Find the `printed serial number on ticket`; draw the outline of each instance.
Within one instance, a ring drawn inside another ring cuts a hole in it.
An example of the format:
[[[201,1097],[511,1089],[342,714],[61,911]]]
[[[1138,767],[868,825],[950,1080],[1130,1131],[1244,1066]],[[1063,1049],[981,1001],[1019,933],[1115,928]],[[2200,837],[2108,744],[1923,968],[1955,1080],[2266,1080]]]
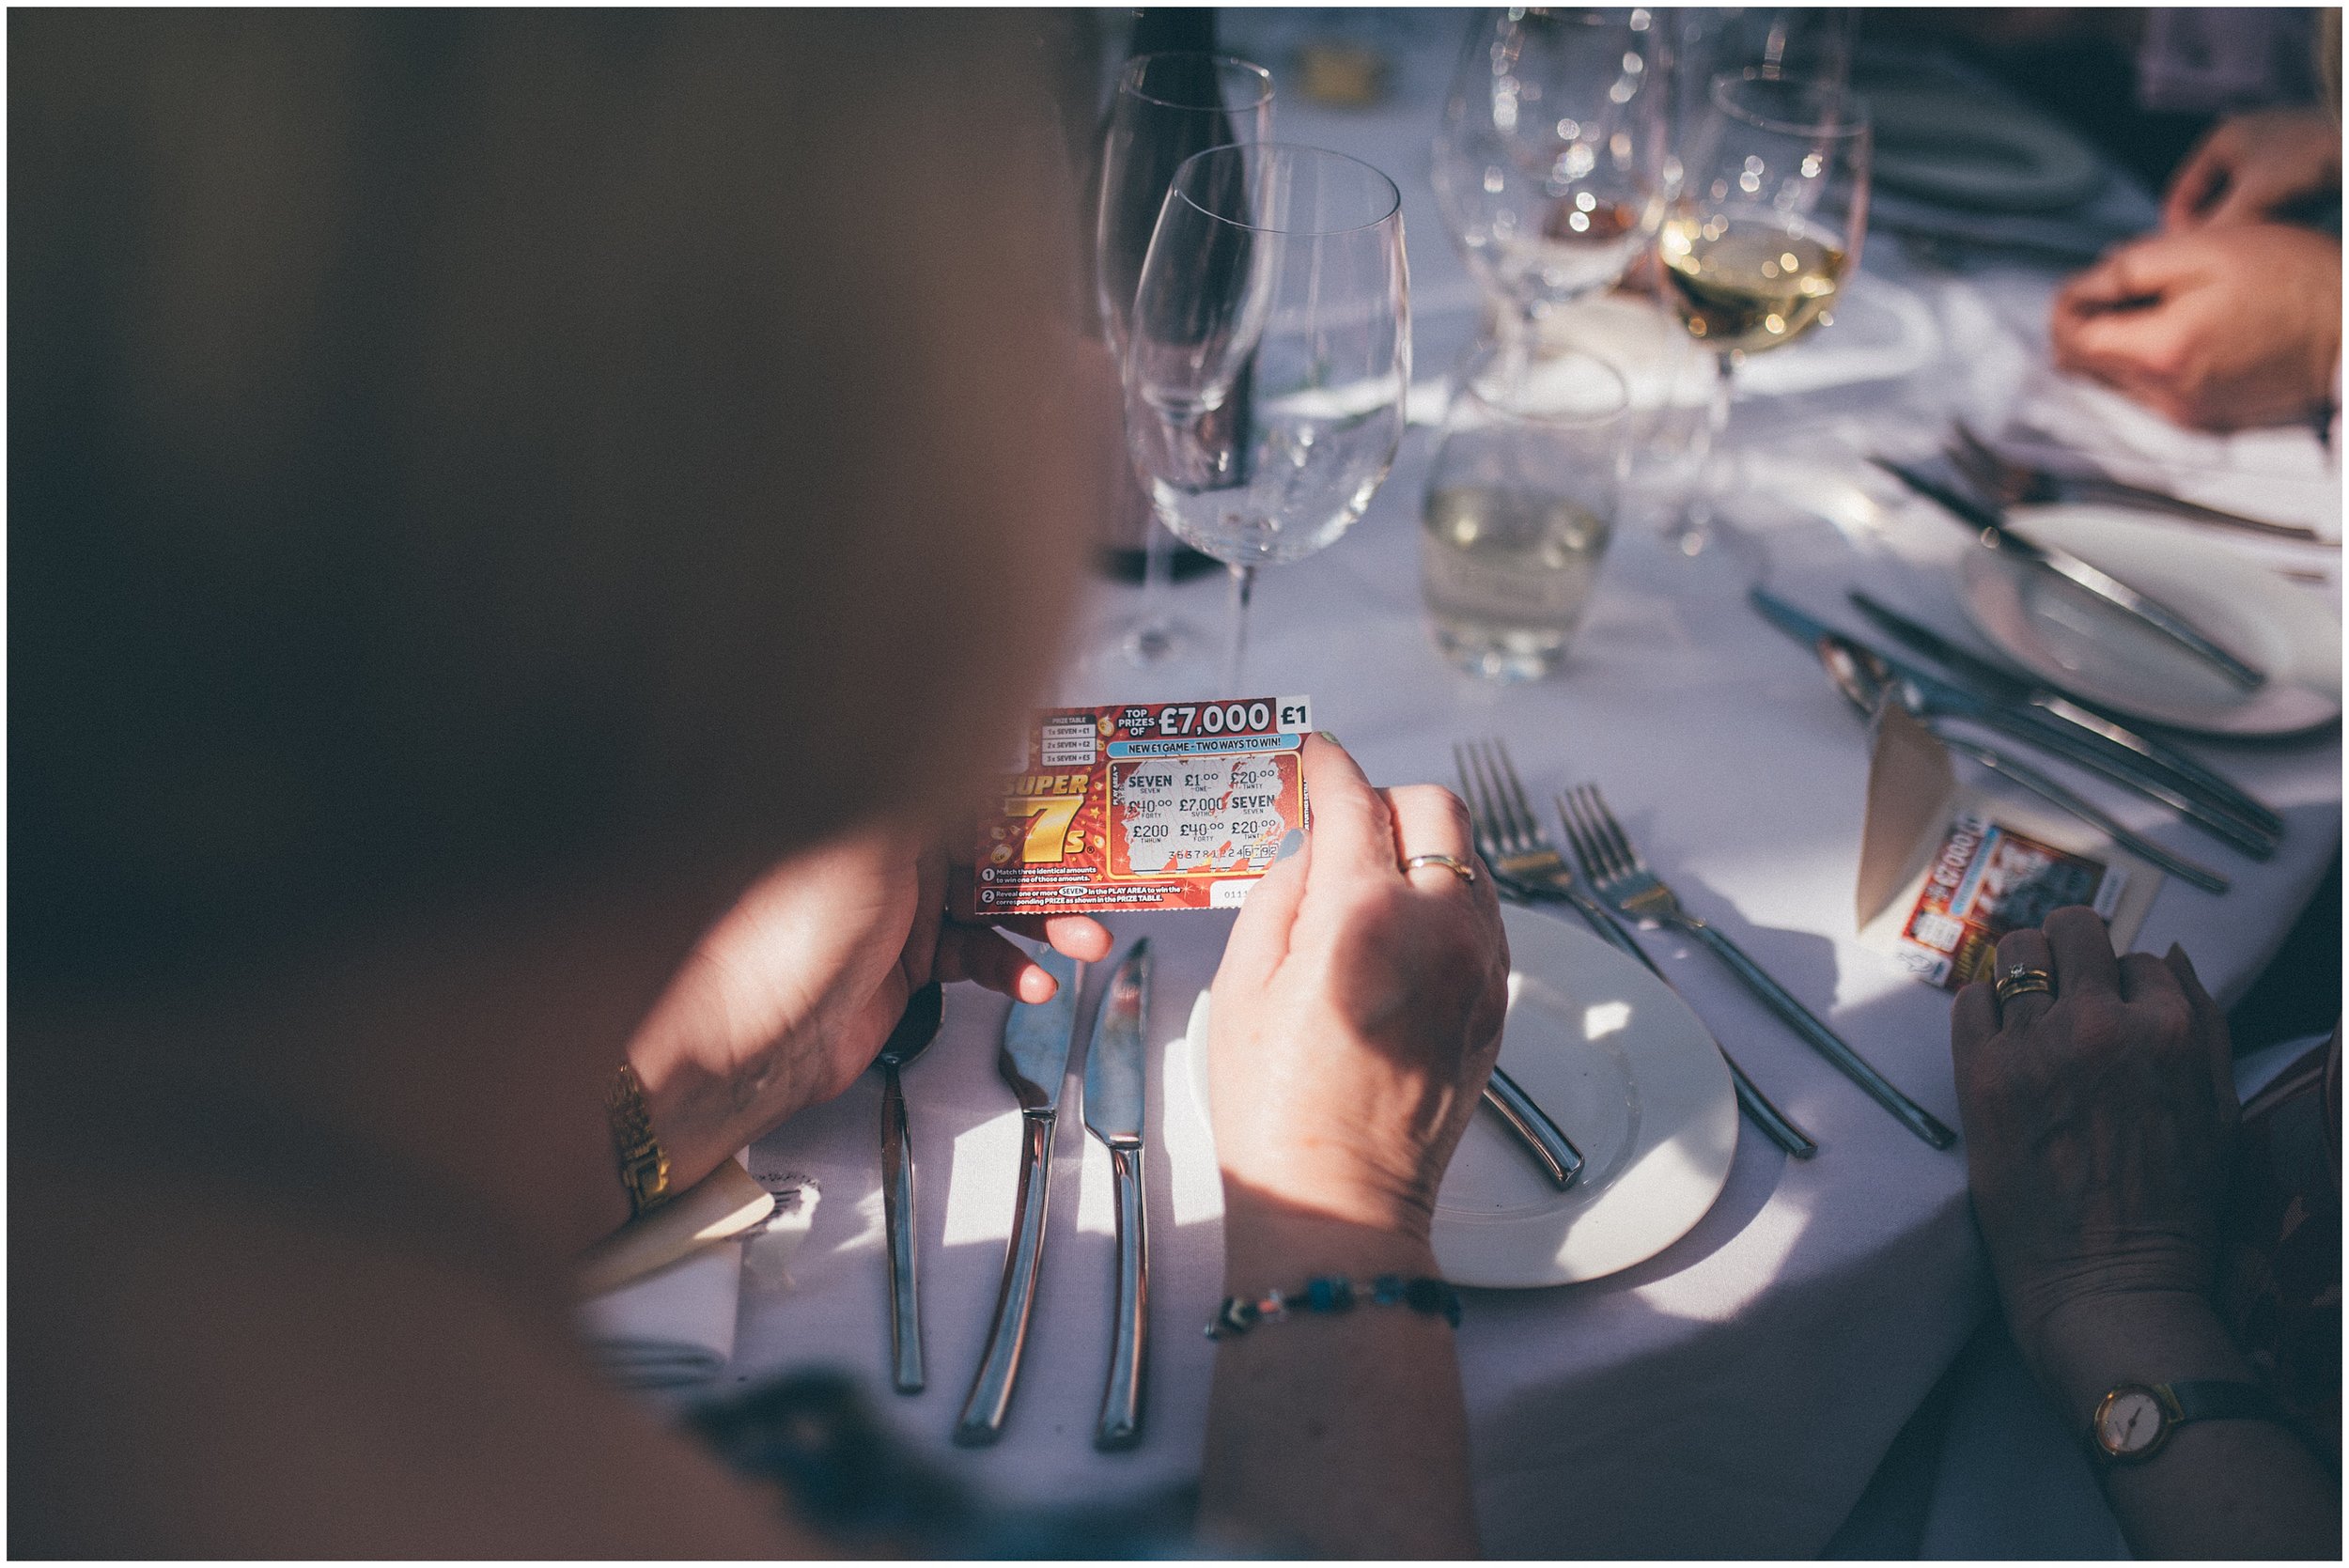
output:
[[[967,918],[987,919],[1034,913],[1237,908],[1255,880],[1300,843],[1310,822],[1299,756],[1313,722],[1309,698],[1286,697],[1131,705],[1053,710],[1039,715],[1029,729],[1022,769],[1005,780],[994,812],[980,824],[972,868],[957,873],[955,909]]]

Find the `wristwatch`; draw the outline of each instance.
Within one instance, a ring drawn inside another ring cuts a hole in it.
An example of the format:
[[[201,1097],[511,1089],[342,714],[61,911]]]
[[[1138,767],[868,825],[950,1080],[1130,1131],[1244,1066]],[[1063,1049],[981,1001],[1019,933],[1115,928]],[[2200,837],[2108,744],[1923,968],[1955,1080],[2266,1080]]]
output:
[[[2151,1458],[2163,1448],[2177,1426],[2195,1421],[2241,1419],[2276,1420],[2282,1414],[2266,1389],[2255,1383],[2203,1380],[2152,1385],[2125,1384],[2115,1387],[2099,1401],[2089,1425],[2088,1439],[2092,1454],[2117,1464],[2137,1464]]]

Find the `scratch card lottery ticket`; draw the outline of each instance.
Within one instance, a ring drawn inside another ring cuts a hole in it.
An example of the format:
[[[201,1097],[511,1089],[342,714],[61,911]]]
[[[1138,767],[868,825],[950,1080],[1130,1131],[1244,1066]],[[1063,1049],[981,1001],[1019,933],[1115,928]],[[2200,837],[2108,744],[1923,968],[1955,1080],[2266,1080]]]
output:
[[[1952,991],[1990,975],[1998,939],[2007,931],[2039,925],[2053,908],[2086,904],[2109,920],[2128,879],[2125,872],[2091,858],[2054,847],[1973,812],[1961,811],[1953,820],[1918,893],[1902,934],[1900,957],[1920,978]]]
[[[1256,878],[1300,843],[1309,820],[1299,755],[1313,721],[1307,697],[1283,697],[1059,709],[1038,715],[1028,731],[1022,769],[1005,780],[994,812],[980,823],[973,867],[957,872],[952,903],[957,914],[974,920],[1057,912],[1237,908]]]

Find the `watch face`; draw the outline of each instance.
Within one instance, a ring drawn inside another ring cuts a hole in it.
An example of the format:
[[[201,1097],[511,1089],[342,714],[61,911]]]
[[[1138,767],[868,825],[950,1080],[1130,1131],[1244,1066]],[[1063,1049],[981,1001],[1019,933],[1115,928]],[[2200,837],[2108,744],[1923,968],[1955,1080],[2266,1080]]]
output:
[[[2165,1412],[2152,1391],[2126,1388],[2109,1394],[2097,1417],[2097,1436],[2101,1445],[2115,1456],[2139,1453],[2148,1450],[2159,1440],[2165,1424]]]

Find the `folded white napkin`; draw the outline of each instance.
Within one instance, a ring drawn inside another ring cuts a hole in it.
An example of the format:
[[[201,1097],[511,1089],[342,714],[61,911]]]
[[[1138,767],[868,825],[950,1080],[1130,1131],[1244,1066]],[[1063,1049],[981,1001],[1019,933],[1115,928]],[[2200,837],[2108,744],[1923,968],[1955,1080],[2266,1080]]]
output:
[[[741,1279],[743,1242],[723,1240],[700,1246],[682,1258],[583,1302],[581,1309],[591,1351],[615,1383],[633,1388],[674,1388],[709,1380],[723,1368],[733,1351]]]
[[[2048,373],[2027,389],[2012,418],[2019,428],[2007,431],[2001,443],[2024,458],[2046,455],[2034,452],[2033,431],[2047,436],[2058,458],[2065,448],[2096,456],[2115,477],[2165,489],[2182,497],[2270,520],[2313,527],[2323,537],[2338,540],[2341,530],[2341,478],[2335,462],[2310,427],[2294,426],[2220,433],[2183,429],[2105,386]]]
[[[581,1304],[583,1330],[592,1353],[614,1381],[626,1387],[654,1389],[688,1386],[716,1377],[732,1357],[739,1305],[747,1272],[762,1290],[789,1289],[788,1261],[812,1223],[817,1194],[815,1182],[796,1172],[762,1171],[756,1181],[731,1160],[692,1192],[634,1222],[589,1255],[582,1278],[594,1290]]]

